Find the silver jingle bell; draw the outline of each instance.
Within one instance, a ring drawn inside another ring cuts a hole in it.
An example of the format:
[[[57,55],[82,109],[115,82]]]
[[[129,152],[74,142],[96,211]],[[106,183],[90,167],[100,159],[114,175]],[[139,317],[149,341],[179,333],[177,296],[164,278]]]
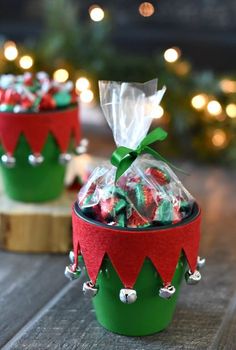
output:
[[[98,288],[91,282],[93,281],[86,281],[88,282],[84,282],[83,287],[83,291],[84,295],[91,297],[94,297],[98,292]]]
[[[76,153],[79,155],[81,155],[85,153],[86,153],[87,149],[86,147],[79,145],[76,149]]]
[[[165,286],[161,288],[160,288],[159,292],[159,296],[164,299],[169,299],[174,295],[176,291],[175,287],[171,285],[166,285],[168,286]]]
[[[31,154],[28,156],[28,160],[30,164],[30,165],[34,166],[38,166],[42,164],[44,160],[44,157],[40,154]]]
[[[67,278],[71,280],[71,281],[79,278],[81,273],[81,270],[78,266],[77,268],[74,272],[71,268],[71,265],[67,266],[66,265],[65,271],[64,273]]]
[[[63,153],[61,154],[60,154],[59,158],[59,162],[61,165],[65,165],[71,161],[72,157],[70,153]]]
[[[8,154],[4,154],[1,156],[1,160],[4,166],[8,168],[13,168],[15,165],[16,161],[14,157],[12,155]]]
[[[187,284],[192,285],[194,285],[198,283],[201,279],[201,275],[199,271],[197,270],[194,271],[193,274],[190,270],[186,272],[185,277]]]
[[[197,267],[200,269],[205,266],[206,259],[204,258],[200,258],[202,257],[198,256],[197,261]]]
[[[83,154],[87,152],[87,150],[89,142],[87,139],[82,139],[80,142],[79,146],[76,149],[76,153],[79,155]]]
[[[26,111],[26,109],[20,105],[15,105],[13,109],[14,113],[21,113]]]
[[[70,251],[69,255],[69,259],[72,264],[74,263],[74,252],[72,251]]]
[[[85,138],[84,138],[80,141],[80,145],[87,148],[89,143],[89,140]]]
[[[130,304],[134,303],[137,299],[137,292],[135,290],[127,288],[123,289],[121,289],[119,295],[120,301],[126,304]]]

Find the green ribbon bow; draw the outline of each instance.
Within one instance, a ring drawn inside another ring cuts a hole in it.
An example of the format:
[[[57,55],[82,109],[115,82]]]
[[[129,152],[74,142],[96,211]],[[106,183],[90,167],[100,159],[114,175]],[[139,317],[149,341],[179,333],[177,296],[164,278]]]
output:
[[[117,169],[115,178],[115,182],[124,174],[126,170],[130,167],[137,157],[143,153],[147,153],[150,154],[156,158],[161,160],[172,166],[174,168],[181,171],[181,170],[172,165],[163,157],[157,152],[148,146],[157,141],[162,141],[166,139],[168,133],[161,128],[156,128],[145,137],[138,146],[135,150],[122,146],[118,147],[113,153],[111,157],[111,162]]]

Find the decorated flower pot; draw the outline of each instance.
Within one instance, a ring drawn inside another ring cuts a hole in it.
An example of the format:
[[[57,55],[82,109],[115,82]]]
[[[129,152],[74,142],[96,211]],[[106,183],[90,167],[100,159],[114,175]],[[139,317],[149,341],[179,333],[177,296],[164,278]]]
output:
[[[70,157],[68,151],[73,141],[78,144],[79,140],[78,109],[79,108],[75,107],[64,110],[38,113],[22,113],[18,114],[14,113],[0,113],[0,124],[1,156],[2,162],[1,166],[4,188],[8,196],[16,200],[27,202],[40,202],[55,199],[62,193],[64,185],[65,166]]]
[[[201,216],[199,208],[195,205],[192,216],[181,223],[170,227],[135,229],[112,227],[99,223],[86,217],[76,203],[72,214],[73,220],[74,265],[67,269],[67,276],[69,273],[72,279],[79,276],[80,269],[77,264],[78,254],[82,254],[87,273],[90,279],[83,287],[85,294],[91,295],[97,319],[102,326],[115,333],[132,336],[139,336],[151,334],[165,329],[171,321],[174,313],[182,279],[185,273],[187,283],[192,284],[197,283],[201,274],[197,271]]]
[[[0,81],[0,152],[1,162],[0,166],[3,179],[4,189],[8,196],[16,200],[27,202],[40,202],[55,199],[62,193],[64,184],[65,166],[71,157],[69,152],[78,145],[80,139],[79,114],[77,103],[72,84],[59,84],[50,79],[46,73],[42,72],[35,77],[28,73],[22,76],[2,75]]]
[[[165,329],[172,320],[182,279],[184,275],[188,284],[196,284],[202,278],[197,268],[205,262],[197,257],[200,237],[200,210],[194,199],[180,181],[162,156],[149,146],[156,141],[162,141],[168,136],[165,130],[158,128],[147,134],[152,118],[165,90],[156,90],[157,80],[142,84],[136,83],[100,82],[100,95],[102,108],[113,133],[117,146],[111,157],[111,163],[102,164],[95,169],[79,192],[77,201],[72,214],[73,220],[73,243],[74,251],[71,255],[72,264],[66,267],[65,275],[71,279],[78,278],[81,270],[78,264],[78,255],[82,256],[89,279],[83,286],[83,294],[92,296],[93,303],[98,321],[110,331],[128,336],[139,336],[151,334]]]

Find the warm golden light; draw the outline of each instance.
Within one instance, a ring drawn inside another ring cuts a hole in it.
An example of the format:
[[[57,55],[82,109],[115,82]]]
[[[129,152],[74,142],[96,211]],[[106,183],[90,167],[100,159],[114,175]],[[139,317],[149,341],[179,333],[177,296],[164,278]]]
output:
[[[226,111],[227,115],[231,118],[236,118],[236,104],[232,103],[230,105],[229,103],[226,107]]]
[[[217,130],[214,130],[212,138],[212,142],[215,147],[219,148],[223,148],[225,147],[227,143],[227,139],[226,134],[223,130],[219,129],[215,129]]]
[[[18,55],[18,51],[16,45],[13,41],[7,41],[4,45],[4,55],[7,60],[12,61],[16,59]]]
[[[207,96],[203,94],[199,94],[195,96],[191,99],[191,103],[193,107],[194,108],[198,110],[200,110],[204,108],[207,102]]]
[[[222,113],[222,109],[221,105],[218,101],[214,100],[210,101],[207,105],[207,109],[210,114],[216,116]]]
[[[220,84],[220,87],[223,92],[228,93],[235,93],[236,91],[236,81],[231,80],[227,79],[222,79],[224,80],[221,80],[219,84]]]
[[[104,17],[104,13],[103,9],[99,6],[98,5],[94,5],[89,8],[89,14],[91,19],[96,22],[102,21]]]
[[[53,77],[55,81],[62,83],[66,81],[69,77],[69,74],[67,70],[65,69],[59,69],[57,70],[53,73]]]
[[[176,48],[175,47],[167,49],[164,53],[164,58],[167,62],[172,63],[176,62],[179,58],[181,54],[180,50],[178,49],[180,48]]]
[[[80,91],[81,92],[88,89],[90,87],[90,83],[88,79],[85,77],[79,77],[81,78],[77,79],[75,84],[76,86],[76,90]]]
[[[89,90],[85,90],[81,92],[80,97],[81,101],[85,103],[89,103],[92,102],[92,101],[94,97],[94,95],[92,91],[88,89]]]
[[[25,55],[26,56],[22,56],[19,61],[20,67],[24,69],[28,69],[32,67],[33,63],[33,60],[31,56]]]
[[[140,4],[139,8],[139,12],[141,16],[145,17],[149,17],[153,15],[155,11],[155,9],[152,3],[148,2],[144,2]]]
[[[155,117],[153,118],[158,119],[159,119],[163,117],[164,113],[164,109],[159,105],[156,109]]]
[[[176,73],[180,75],[185,75],[189,73],[191,69],[191,65],[187,61],[184,61],[177,63],[175,69]]]

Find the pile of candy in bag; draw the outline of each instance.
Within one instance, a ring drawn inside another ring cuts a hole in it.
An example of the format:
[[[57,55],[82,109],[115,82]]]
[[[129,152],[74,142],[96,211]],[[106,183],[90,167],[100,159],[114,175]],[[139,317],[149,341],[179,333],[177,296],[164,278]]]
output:
[[[170,167],[166,162],[144,152],[138,155],[127,170],[117,180],[116,176],[117,168],[110,163],[106,163],[96,168],[78,194],[78,204],[85,216],[92,219],[108,225],[131,228],[141,228],[177,224],[191,215],[194,203],[194,199],[184,187]],[[126,147],[132,150],[137,149],[142,141],[146,136],[159,104],[165,92],[165,87],[157,91],[157,80],[155,79],[144,84],[134,83],[99,81],[101,106],[107,121],[113,132],[114,139],[118,147]]]
[[[33,73],[27,72],[22,75],[5,74],[0,76],[0,112],[11,112],[15,113],[36,112],[66,108],[69,106],[77,103],[77,96],[75,91],[73,81],[68,81],[65,83],[60,83],[50,78],[46,72],[39,72],[34,75]]]

